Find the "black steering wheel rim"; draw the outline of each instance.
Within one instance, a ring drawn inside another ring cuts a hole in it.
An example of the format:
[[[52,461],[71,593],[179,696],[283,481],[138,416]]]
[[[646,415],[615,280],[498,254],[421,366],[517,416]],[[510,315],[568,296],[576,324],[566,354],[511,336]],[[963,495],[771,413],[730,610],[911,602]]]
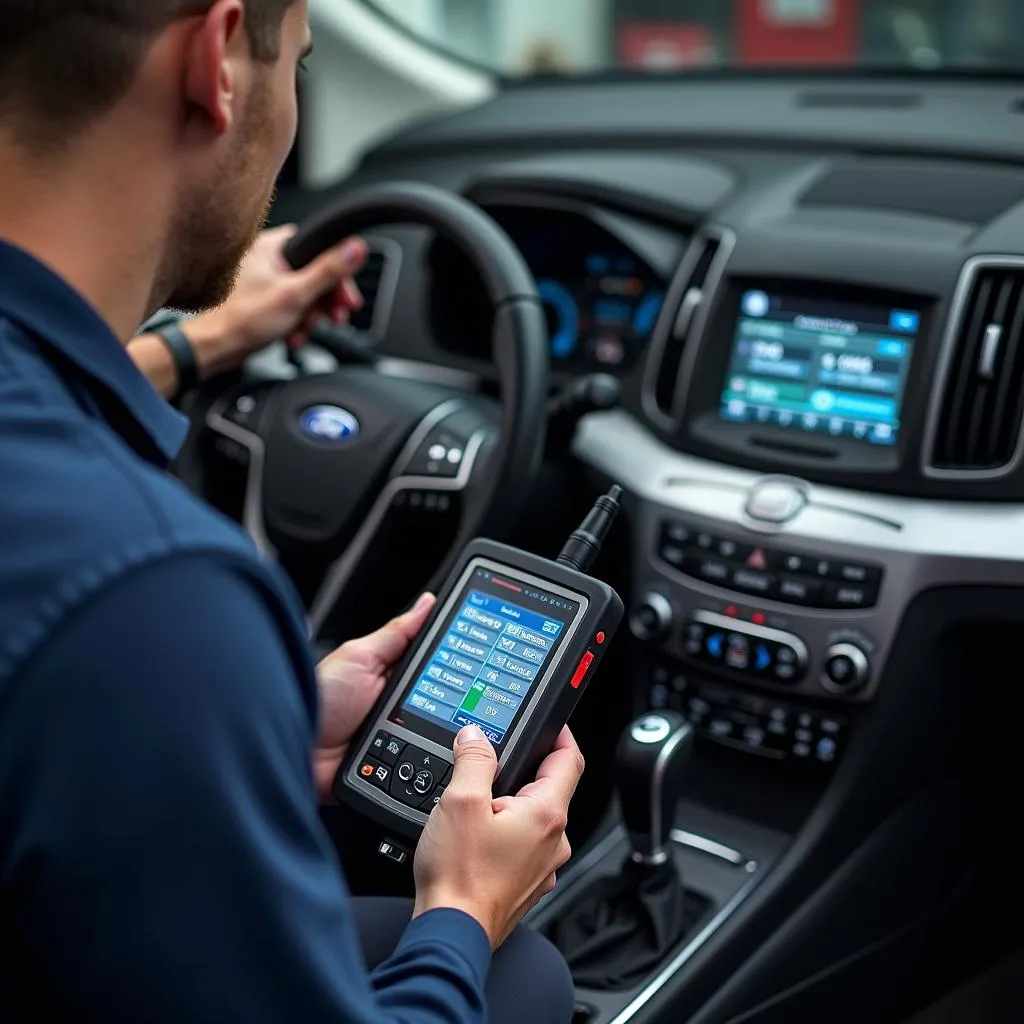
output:
[[[357,582],[361,566],[372,575],[380,565],[380,527],[396,504],[431,507],[431,490],[438,497],[435,507],[450,508],[443,542],[423,550],[417,581],[436,589],[467,542],[475,536],[505,539],[520,516],[544,456],[550,376],[546,321],[536,285],[522,255],[502,229],[478,208],[453,193],[418,183],[389,183],[354,190],[301,226],[284,253],[291,266],[299,269],[342,240],[391,223],[427,227],[461,249],[477,268],[494,307],[492,346],[502,399],[500,407],[491,399],[435,383],[392,377],[365,366],[340,366],[335,372],[236,385],[214,398],[206,414],[206,428],[249,452],[244,524],[265,554],[291,565],[323,559],[326,575],[306,593],[314,639],[329,640],[339,620],[351,627],[351,601],[367,588]],[[307,415],[326,409],[354,422],[353,437],[330,438],[309,428]],[[423,462],[441,431],[440,441],[456,432],[461,463]]]
[[[477,534],[496,537],[506,534],[519,515],[542,461],[546,433],[550,375],[546,322],[536,283],[523,257],[505,231],[479,207],[449,191],[418,182],[388,182],[355,189],[301,225],[285,249],[285,258],[297,270],[342,240],[388,223],[413,224],[431,229],[463,250],[481,276],[494,310],[491,353],[498,371],[502,405],[501,442],[489,462],[495,492],[484,515],[463,532],[466,540]]]

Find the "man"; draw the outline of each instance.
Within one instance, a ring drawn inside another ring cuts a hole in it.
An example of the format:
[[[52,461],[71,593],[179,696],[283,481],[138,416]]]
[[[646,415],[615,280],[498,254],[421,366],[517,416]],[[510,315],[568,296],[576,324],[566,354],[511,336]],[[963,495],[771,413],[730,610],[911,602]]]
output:
[[[4,0],[0,13],[0,499],[0,1012],[7,1023],[56,1011],[65,1022],[402,1022],[568,1020],[572,994],[564,966],[536,935],[514,927],[568,857],[564,820],[583,762],[567,731],[533,783],[515,797],[492,800],[495,753],[479,731],[465,730],[455,739],[455,775],[418,845],[415,904],[398,924],[394,908],[365,910],[350,900],[316,811],[358,725],[433,606],[430,596],[377,633],[339,649],[314,674],[301,609],[277,572],[256,558],[246,538],[198,503],[164,471],[187,429],[124,351],[138,325],[157,308],[213,309],[230,293],[236,267],[262,224],[274,179],[293,141],[296,118],[295,74],[310,44],[306,0]],[[293,312],[295,329],[332,293],[336,280]]]
[[[241,265],[233,291],[224,304],[182,324],[172,322],[169,331],[159,316],[161,332],[149,331],[132,340],[127,349],[152,385],[165,397],[172,398],[188,388],[189,380],[199,381],[240,366],[249,355],[282,338],[297,347],[318,318],[327,317],[336,322],[345,321],[351,311],[360,308],[363,302],[353,278],[366,263],[366,245],[356,237],[325,253],[301,271],[291,270],[282,253],[296,229],[290,225],[263,231]]]

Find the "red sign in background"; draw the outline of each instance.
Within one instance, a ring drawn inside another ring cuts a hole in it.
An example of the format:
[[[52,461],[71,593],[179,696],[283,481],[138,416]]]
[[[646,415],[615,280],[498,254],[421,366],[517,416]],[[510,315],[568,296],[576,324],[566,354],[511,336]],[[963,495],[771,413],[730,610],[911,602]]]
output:
[[[817,65],[850,63],[856,60],[858,49],[858,0],[735,0],[734,62],[743,65]]]
[[[716,62],[717,58],[710,32],[702,25],[681,23],[626,22],[619,25],[617,34],[620,63],[625,67],[655,71],[707,66]]]

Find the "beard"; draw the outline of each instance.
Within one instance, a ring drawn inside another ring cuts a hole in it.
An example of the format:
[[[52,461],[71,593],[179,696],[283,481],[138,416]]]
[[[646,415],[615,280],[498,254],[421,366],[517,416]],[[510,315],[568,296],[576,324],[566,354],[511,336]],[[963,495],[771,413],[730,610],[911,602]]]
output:
[[[266,151],[269,132],[269,95],[266,89],[255,91],[246,107],[239,128],[239,139],[206,188],[188,198],[179,210],[172,224],[160,279],[167,284],[170,298],[164,303],[168,308],[189,313],[197,313],[220,306],[233,291],[241,264],[268,220],[275,196],[274,186],[265,186]]]

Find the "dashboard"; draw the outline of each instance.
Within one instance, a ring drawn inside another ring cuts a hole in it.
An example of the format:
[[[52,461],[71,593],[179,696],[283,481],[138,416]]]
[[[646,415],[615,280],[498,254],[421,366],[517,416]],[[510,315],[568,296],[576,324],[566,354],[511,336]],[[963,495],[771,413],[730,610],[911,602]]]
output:
[[[625,489],[626,556],[618,582],[631,607],[621,679],[634,711],[670,709],[685,715],[703,740],[698,804],[714,811],[712,839],[735,850],[751,846],[753,822],[794,836],[786,866],[755,894],[723,905],[752,938],[744,951],[689,972],[685,958],[657,982],[678,995],[673,1020],[713,998],[730,1008],[686,1019],[718,1024],[803,981],[906,926],[913,913],[889,898],[920,884],[920,867],[962,852],[959,836],[972,835],[972,849],[1006,850],[998,807],[960,832],[944,800],[858,875],[857,897],[828,890],[860,842],[877,841],[890,818],[952,775],[971,783],[978,802],[1013,761],[999,737],[1023,712],[1014,661],[1004,651],[1024,621],[1024,94],[1016,80],[900,76],[805,76],[538,85],[513,87],[479,108],[416,125],[370,151],[346,186],[412,178],[456,190],[493,216],[523,253],[544,299],[555,388],[588,373],[613,373],[622,383],[621,407],[584,418],[572,445],[573,468],[558,466],[569,490],[584,476],[597,488],[616,481]],[[462,254],[417,227],[383,226],[376,243],[372,342],[391,370],[493,393],[496,376],[489,349],[491,313],[480,282]],[[776,925],[802,908],[800,963],[756,925],[767,915]],[[330,197],[313,193],[278,216],[299,220]],[[755,947],[760,961],[741,980],[736,966]],[[928,893],[929,909],[954,888],[947,878]],[[598,1019],[633,1020],[621,1008],[636,992]]]
[[[524,257],[537,282],[548,325],[552,369],[556,374],[627,371],[642,359],[663,304],[665,282],[641,254],[593,217],[558,204],[538,205],[525,198],[517,203],[481,203],[482,208],[505,229]],[[455,355],[487,361],[491,311],[479,277],[464,256],[449,244],[435,241],[430,257],[432,284],[430,326],[439,346]]]

